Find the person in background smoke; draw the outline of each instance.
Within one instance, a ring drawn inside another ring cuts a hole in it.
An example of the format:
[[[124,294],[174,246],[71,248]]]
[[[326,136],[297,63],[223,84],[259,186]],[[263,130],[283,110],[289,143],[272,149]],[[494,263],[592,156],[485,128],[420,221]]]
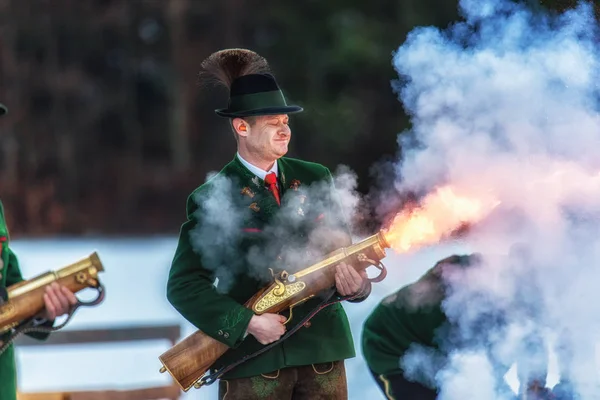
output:
[[[257,315],[242,305],[271,280],[270,268],[291,270],[292,261],[285,258],[291,253],[296,253],[305,267],[318,250],[325,253],[350,243],[350,234],[334,189],[331,171],[322,165],[286,157],[291,134],[288,114],[302,111],[301,107],[288,105],[265,59],[252,51],[241,49],[226,49],[212,54],[203,63],[203,77],[212,77],[228,88],[230,96],[228,108],[215,110],[219,116],[228,118],[237,143],[237,154],[221,171],[194,191],[187,199],[187,219],[181,228],[178,245],[172,263],[167,284],[167,298],[177,311],[203,332],[231,348],[211,367],[211,371],[230,364],[280,339],[286,330],[285,316],[269,313]],[[356,356],[347,316],[341,305],[337,303],[320,312],[286,340],[227,372],[219,381],[219,399],[346,399],[348,394],[343,360]],[[371,286],[366,274],[342,263],[335,274],[337,293],[342,296],[355,296],[352,301],[362,301],[370,294]],[[308,315],[323,299],[313,298],[293,309],[291,325]]]
[[[558,342],[556,347],[557,363],[558,361],[560,379],[553,389],[553,400],[583,400],[586,398],[578,391],[583,388],[587,392],[600,392],[600,383],[597,376],[598,372],[598,366],[596,356],[596,338],[591,334],[578,344],[580,348],[589,348],[589,353],[583,357],[579,356],[577,357],[574,351],[576,345],[575,340],[582,340],[582,333],[577,331],[577,335],[567,329],[563,329],[558,335]]]
[[[520,313],[521,320],[533,321],[535,327],[551,327],[562,326],[558,321],[547,320],[545,315],[543,295],[539,287],[542,283],[539,274],[543,269],[536,266],[530,249],[520,242],[511,248],[509,260],[517,263],[518,268],[513,268],[513,279],[516,285],[515,291],[516,295],[512,303],[518,306],[512,310],[514,314]],[[545,393],[553,400],[580,400],[584,398],[578,394],[576,385],[577,377],[595,376],[594,371],[598,370],[594,357],[576,357],[573,351],[575,346],[573,332],[564,328],[556,332],[558,340],[554,348],[559,369],[560,380],[552,389],[551,394]],[[520,359],[518,373],[520,382],[529,382],[532,387],[545,387],[549,358],[548,352],[549,346],[545,342],[539,328],[533,330],[523,342],[519,351],[523,354],[535,355],[535,357],[527,357]],[[594,340],[589,336],[588,344],[593,353],[595,346]],[[577,336],[580,341],[583,336],[580,332]],[[587,385],[595,385],[591,382],[586,382]],[[519,398],[524,398],[522,392]]]
[[[24,280],[19,267],[18,258],[9,246],[10,238],[3,207],[0,201],[0,305],[7,300],[7,288]],[[39,325],[49,327],[53,325],[56,318],[68,313],[71,307],[77,303],[75,295],[66,287],[57,284],[53,284],[48,286],[44,295],[45,310],[35,319]],[[14,351],[12,343],[0,356],[0,400],[17,400],[17,384]],[[48,337],[48,333],[30,332],[26,335],[42,341]],[[5,343],[5,338],[9,332],[0,332],[0,349]],[[8,111],[4,105],[0,104],[0,116],[4,116]]]
[[[443,306],[448,294],[448,280],[452,275],[459,276],[465,269],[480,265],[483,259],[479,254],[454,255],[439,261],[417,281],[402,288],[383,299],[364,322],[362,337],[362,349],[364,358],[374,379],[387,398],[391,400],[435,400],[439,394],[438,372],[446,368],[450,352],[464,348],[485,348],[489,350],[486,328],[492,326],[497,329],[505,326],[506,310],[492,308],[480,313],[468,326],[460,325],[460,335],[456,330],[456,323],[450,321]],[[522,345],[528,356],[518,361],[521,386],[519,399],[550,399],[550,392],[545,386],[547,354],[543,343],[538,335],[532,335]],[[489,351],[488,357],[494,367],[496,385],[495,392],[501,394],[502,399],[517,398],[503,378],[511,365],[501,360]],[[469,298],[471,302],[484,301],[483,299]],[[410,361],[411,354],[416,357]]]

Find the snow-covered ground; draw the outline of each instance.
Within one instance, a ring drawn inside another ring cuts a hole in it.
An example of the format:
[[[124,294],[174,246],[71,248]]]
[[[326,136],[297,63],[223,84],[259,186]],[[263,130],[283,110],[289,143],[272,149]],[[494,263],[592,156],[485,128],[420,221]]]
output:
[[[43,272],[61,267],[97,251],[106,269],[102,276],[106,289],[106,300],[97,307],[80,309],[65,329],[125,327],[153,324],[181,324],[184,337],[191,334],[195,329],[174,311],[165,298],[165,286],[169,267],[176,243],[176,237],[152,237],[154,238],[94,239],[13,240],[12,246],[19,257],[24,277],[29,278]],[[24,391],[62,390],[66,389],[85,390],[105,388],[123,389],[160,385],[169,382],[169,376],[158,372],[160,365],[157,356],[170,347],[167,341],[98,345],[48,346],[22,347],[17,349],[17,358],[20,388]],[[346,363],[350,399],[384,399],[368,372],[361,355],[360,336],[363,321],[381,298],[418,277],[436,261],[455,252],[467,252],[465,248],[456,246],[439,246],[409,255],[397,255],[390,251],[384,260],[389,270],[386,280],[374,285],[372,295],[364,303],[344,305],[351,322],[358,356]],[[182,399],[215,399],[218,384],[197,390],[191,389]],[[508,381],[514,385],[514,375],[511,371]]]

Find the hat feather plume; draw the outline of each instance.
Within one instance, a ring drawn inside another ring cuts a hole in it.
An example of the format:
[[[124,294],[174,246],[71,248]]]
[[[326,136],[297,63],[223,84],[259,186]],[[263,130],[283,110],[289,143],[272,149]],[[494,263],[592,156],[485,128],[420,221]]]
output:
[[[251,74],[262,73],[268,73],[270,70],[267,60],[253,51],[245,49],[233,48],[235,49],[227,49],[218,51],[212,54],[201,63],[202,70],[199,77],[202,80],[215,80],[217,84],[221,84],[230,89],[233,82],[239,77]]]

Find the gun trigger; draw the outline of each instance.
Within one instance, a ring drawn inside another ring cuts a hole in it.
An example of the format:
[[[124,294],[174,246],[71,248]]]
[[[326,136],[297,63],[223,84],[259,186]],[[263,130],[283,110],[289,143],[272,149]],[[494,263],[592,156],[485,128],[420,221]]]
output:
[[[284,325],[288,323],[292,318],[292,312],[293,308],[305,302],[315,296],[314,295],[314,294],[311,295],[306,297],[294,303],[289,306],[289,316],[287,320],[283,323]]]
[[[293,307],[294,306],[290,307],[289,311],[289,315],[287,319],[283,324],[285,325],[289,322],[290,322],[292,318],[292,313]]]

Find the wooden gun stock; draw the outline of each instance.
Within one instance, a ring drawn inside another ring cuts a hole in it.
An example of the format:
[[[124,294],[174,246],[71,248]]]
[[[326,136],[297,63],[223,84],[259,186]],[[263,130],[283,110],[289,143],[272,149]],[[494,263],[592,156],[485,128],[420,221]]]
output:
[[[98,273],[104,270],[103,266],[96,252],[87,257],[56,271],[50,271],[28,280],[7,287],[8,298],[6,302],[0,301],[0,333],[5,332],[13,328],[23,321],[36,316],[43,310],[45,305],[43,297],[46,287],[51,283],[55,282],[66,287],[75,293],[89,287],[95,287],[99,284]]]
[[[385,257],[385,249],[389,246],[382,231],[359,242],[337,250],[329,254],[322,260],[294,274],[290,274],[284,271],[275,276],[273,283],[262,289],[243,305],[258,315],[266,313],[278,313],[286,310],[290,310],[290,316],[287,322],[292,318],[292,308],[310,299],[325,290],[335,286],[335,266],[344,261],[359,270],[363,270],[373,264],[382,270],[381,274],[371,281],[381,281],[385,276],[385,270],[379,261]],[[198,330],[159,356],[162,365],[160,373],[168,372],[178,384],[185,393],[192,387],[199,388],[203,385],[199,381],[209,369],[230,347]]]

